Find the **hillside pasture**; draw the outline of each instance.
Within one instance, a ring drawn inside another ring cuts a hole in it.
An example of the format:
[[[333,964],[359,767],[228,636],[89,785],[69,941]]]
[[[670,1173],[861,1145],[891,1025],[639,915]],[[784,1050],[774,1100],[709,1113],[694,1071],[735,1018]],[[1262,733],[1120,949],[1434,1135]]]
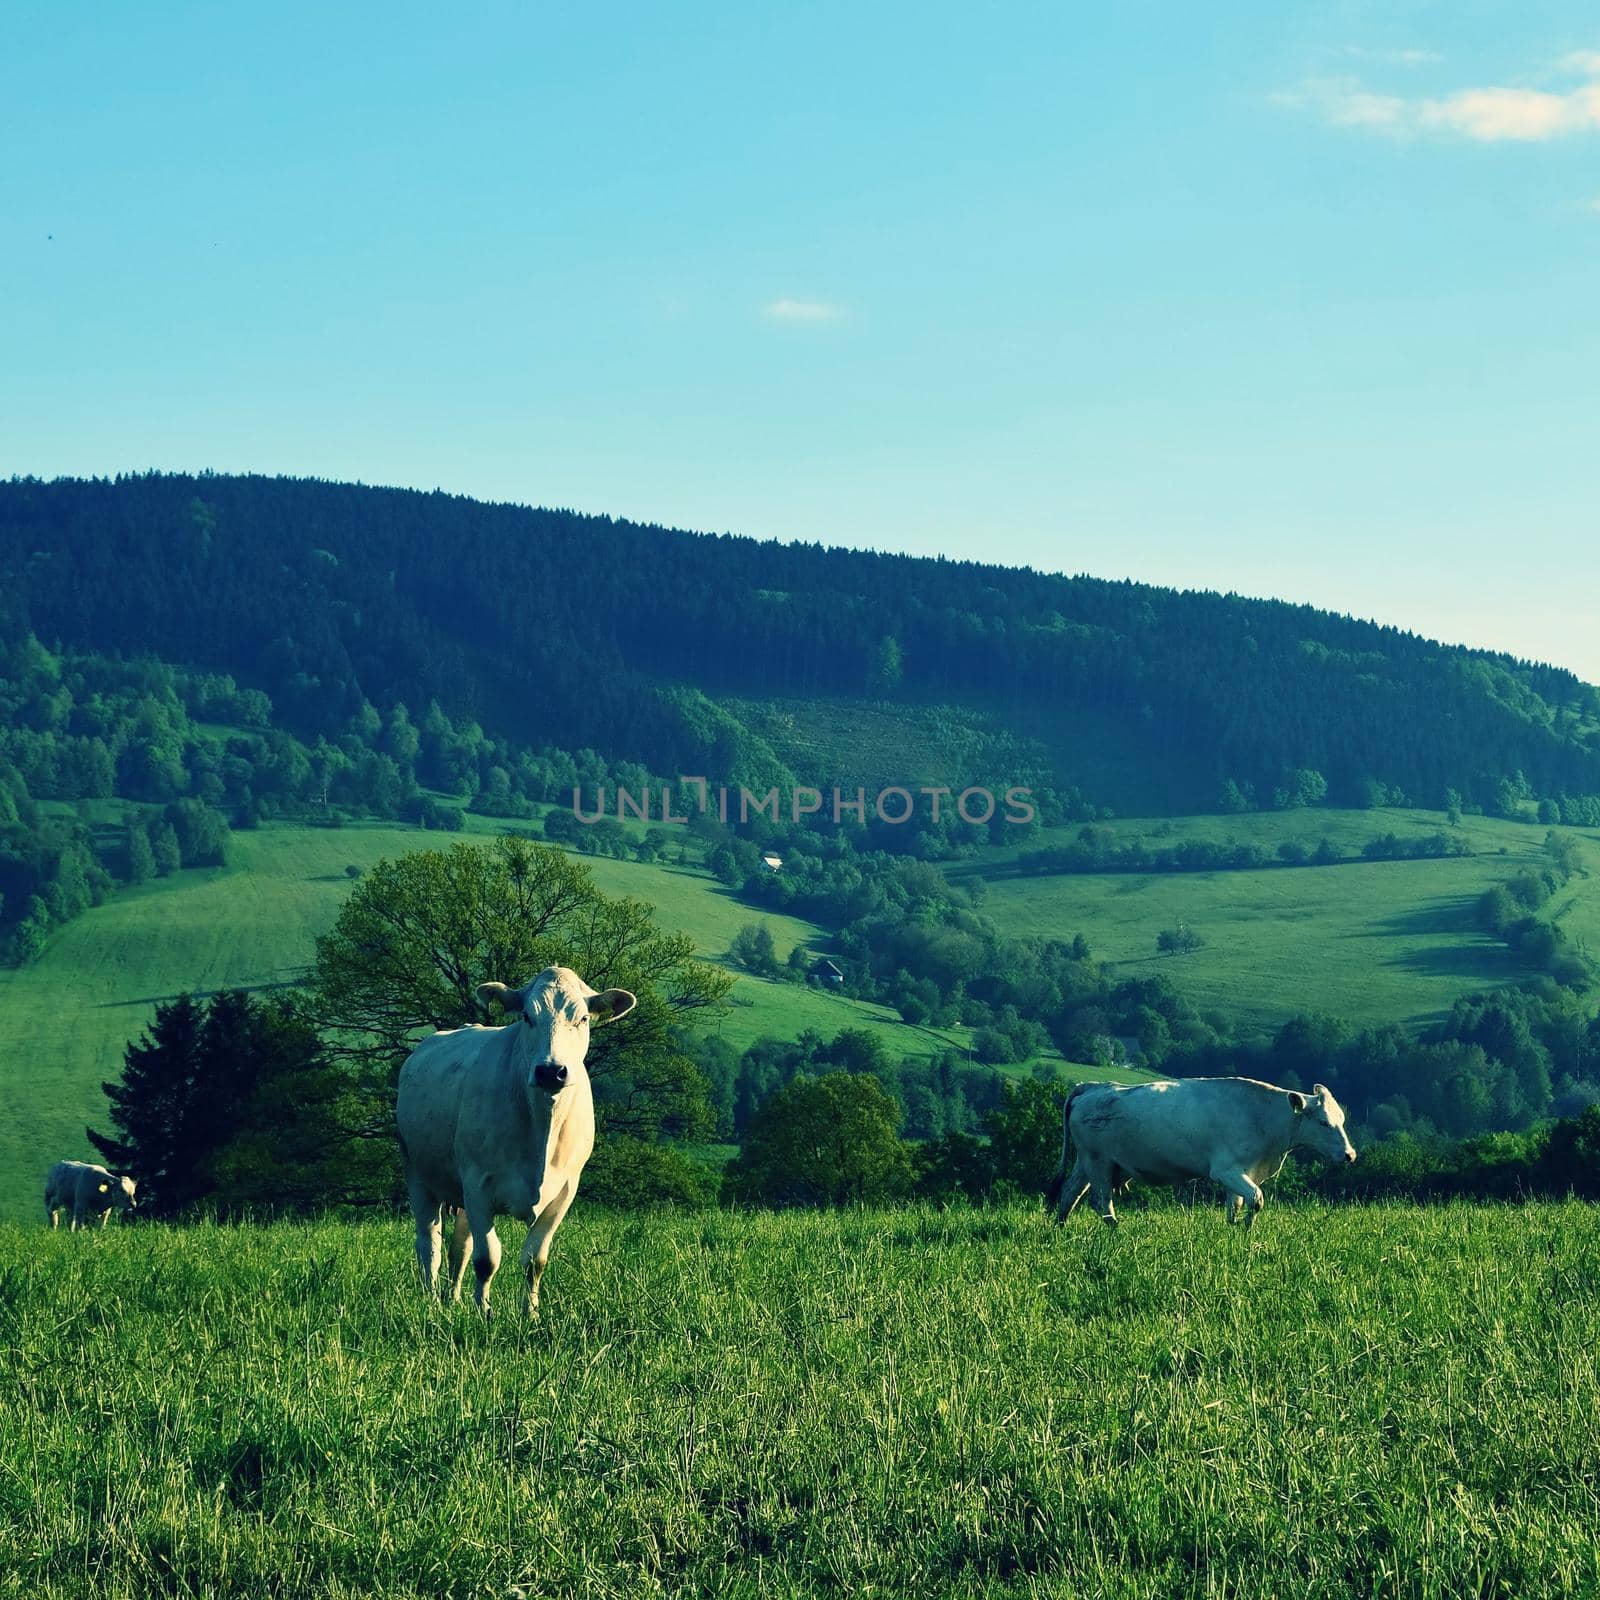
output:
[[[1163,973],[1200,1009],[1214,1008],[1243,1022],[1271,1026],[1298,1012],[1323,1011],[1360,1023],[1421,1022],[1441,1014],[1464,991],[1516,982],[1532,975],[1503,944],[1479,931],[1473,917],[1475,903],[1484,890],[1526,867],[1546,865],[1543,827],[1470,817],[1460,827],[1476,855],[1414,861],[1354,861],[1329,866],[1207,872],[1014,875],[1006,851],[951,870],[955,883],[977,873],[990,879],[983,910],[1011,933],[1070,938],[1080,930],[1118,976]],[[1314,847],[1324,835],[1352,855],[1370,837],[1393,830],[1403,838],[1441,828],[1437,814],[1384,811],[1296,811],[1231,817],[1119,822],[1108,830],[1118,842],[1140,835],[1151,845],[1174,845],[1186,838],[1234,839],[1272,850],[1285,838]],[[1578,831],[1589,876],[1574,878],[1545,909],[1569,934],[1600,951],[1600,846]],[[1176,956],[1158,955],[1155,935],[1182,923],[1203,935],[1203,948]],[[1032,848],[1068,843],[1077,829],[1048,830]]]
[[[143,1223],[76,1237],[0,1226],[0,1595],[40,1600],[253,1594],[296,1596],[634,1595],[1103,1597],[1107,1600],[1515,1596],[1530,1600],[1600,1593],[1600,1291],[1600,1232],[1588,1205],[1271,1207],[1253,1234],[1225,1227],[1218,1207],[1131,1212],[1116,1234],[1089,1218],[1053,1229],[1038,1208],[829,1214],[606,1215],[579,1205],[558,1239],[540,1325],[520,1322],[510,1272],[497,1283],[498,1322],[485,1328],[471,1308],[427,1306],[414,1282],[410,1229],[399,1222],[170,1229]]]

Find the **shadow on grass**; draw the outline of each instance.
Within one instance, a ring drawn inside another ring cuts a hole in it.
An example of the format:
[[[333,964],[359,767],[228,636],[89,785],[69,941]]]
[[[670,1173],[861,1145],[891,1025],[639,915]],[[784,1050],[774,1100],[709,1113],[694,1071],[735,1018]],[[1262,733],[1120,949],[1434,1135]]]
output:
[[[255,994],[300,987],[305,981],[304,973],[300,976],[284,980],[251,984],[227,985],[214,989],[197,989],[186,991],[194,999],[212,998],[223,993],[241,992]],[[97,1003],[95,1009],[122,1008],[168,1003],[179,999],[179,992]]]
[[[1384,918],[1374,925],[1377,932],[1386,937],[1404,937],[1454,935],[1480,936],[1474,918],[1475,896],[1456,896],[1434,900]]]
[[[1383,965],[1423,976],[1465,979],[1473,987],[1499,987],[1516,981],[1527,974],[1508,959],[1506,951],[1492,947],[1477,949],[1455,946],[1409,951],[1386,958]]]

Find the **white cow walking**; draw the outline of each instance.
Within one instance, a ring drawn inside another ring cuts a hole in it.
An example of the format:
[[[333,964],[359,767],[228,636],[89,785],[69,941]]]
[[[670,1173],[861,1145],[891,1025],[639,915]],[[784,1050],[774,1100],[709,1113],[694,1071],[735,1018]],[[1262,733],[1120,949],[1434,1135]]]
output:
[[[1117,1223],[1111,1198],[1134,1180],[1162,1184],[1209,1177],[1228,1191],[1227,1216],[1231,1224],[1248,1203],[1250,1227],[1265,1203],[1261,1183],[1277,1175],[1290,1149],[1305,1147],[1331,1161],[1355,1162],[1356,1153],[1344,1130],[1345,1113],[1331,1092],[1318,1083],[1310,1096],[1242,1076],[1153,1082],[1127,1086],[1099,1083],[1079,1084],[1065,1105],[1062,1160],[1046,1198],[1057,1206],[1057,1222],[1064,1221],[1087,1192],[1106,1224]],[[1069,1156],[1075,1147],[1077,1157],[1069,1172]]]
[[[128,1211],[136,1209],[136,1180],[130,1177],[113,1175],[106,1167],[65,1159],[51,1168],[45,1183],[44,1202],[50,1226],[57,1228],[61,1209],[71,1209],[70,1230],[75,1231],[81,1226],[88,1226],[88,1219],[97,1217],[103,1229],[113,1209]]]
[[[516,1019],[507,1027],[470,1026],[436,1033],[421,1041],[400,1070],[397,1121],[409,1198],[416,1221],[416,1248],[425,1288],[434,1290],[440,1261],[444,1207],[463,1207],[452,1236],[447,1293],[457,1300],[470,1245],[476,1280],[476,1303],[489,1316],[490,1286],[501,1256],[493,1221],[499,1214],[523,1218],[531,1224],[522,1256],[528,1316],[537,1316],[540,1283],[554,1233],[570,1206],[594,1142],[595,1122],[591,1088],[585,1065],[591,1026],[624,1016],[636,1004],[634,995],[618,988],[597,993],[569,968],[551,967],[517,991],[493,982],[476,990],[481,1003],[496,1003]]]

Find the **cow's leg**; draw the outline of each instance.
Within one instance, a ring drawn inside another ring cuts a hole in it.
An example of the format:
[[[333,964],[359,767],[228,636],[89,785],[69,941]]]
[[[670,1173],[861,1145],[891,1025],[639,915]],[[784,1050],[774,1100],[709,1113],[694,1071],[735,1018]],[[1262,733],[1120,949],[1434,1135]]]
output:
[[[1241,1197],[1235,1194],[1228,1194],[1225,1199],[1225,1218],[1230,1225],[1236,1223],[1243,1204]]]
[[[1065,1182],[1059,1196],[1056,1219],[1058,1223],[1064,1222],[1072,1213],[1090,1188],[1090,1179],[1080,1157]]]
[[[1228,1204],[1228,1219],[1230,1223],[1235,1221],[1240,1207],[1246,1204],[1251,1209],[1246,1224],[1246,1229],[1252,1227],[1255,1219],[1264,1205],[1264,1193],[1248,1175],[1241,1172],[1215,1172],[1211,1175],[1227,1190],[1230,1197]]]
[[[1116,1226],[1118,1222],[1113,1205],[1113,1195],[1116,1184],[1116,1174],[1114,1164],[1108,1161],[1090,1161],[1088,1171],[1093,1204],[1107,1226]]]
[[[108,1208],[100,1214],[100,1226],[103,1231],[108,1224],[112,1209]]]
[[[475,1302],[486,1318],[491,1315],[490,1287],[501,1258],[500,1242],[495,1231],[493,1210],[483,1197],[476,1196],[469,1191],[466,1197],[466,1215],[472,1237],[472,1257],[475,1280]]]
[[[448,1298],[453,1303],[459,1302],[466,1266],[473,1237],[464,1208],[457,1207],[454,1211],[454,1219],[449,1250],[448,1279]]]
[[[431,1295],[435,1290],[442,1247],[442,1233],[439,1206],[434,1202],[431,1207],[416,1215],[416,1249],[420,1274],[425,1293]]]
[[[441,1204],[426,1188],[415,1174],[408,1170],[406,1174],[406,1185],[416,1227],[415,1247],[424,1291],[430,1294],[434,1291],[442,1247]]]
[[[547,1263],[553,1237],[574,1198],[574,1187],[569,1183],[534,1221],[530,1227],[521,1258],[526,1288],[525,1313],[531,1319],[538,1317],[540,1283]]]

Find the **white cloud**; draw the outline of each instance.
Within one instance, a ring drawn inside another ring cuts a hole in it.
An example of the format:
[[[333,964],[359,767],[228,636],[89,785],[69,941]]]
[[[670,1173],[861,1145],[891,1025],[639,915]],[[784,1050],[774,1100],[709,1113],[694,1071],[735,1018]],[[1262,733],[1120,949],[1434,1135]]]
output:
[[[1389,65],[1414,66],[1443,62],[1443,56],[1436,52],[1424,49],[1393,49],[1346,46],[1342,53],[1347,57]]]
[[[1298,89],[1273,95],[1275,103],[1314,111],[1334,126],[1367,128],[1400,138],[1424,134],[1451,135],[1477,142],[1542,142],[1571,134],[1600,130],[1600,50],[1571,54],[1559,63],[1561,71],[1579,74],[1585,81],[1563,92],[1504,86],[1469,87],[1438,97],[1411,97],[1373,92],[1351,77],[1310,79]]]
[[[802,323],[819,323],[837,320],[841,314],[839,307],[826,302],[797,300],[789,298],[781,298],[765,306],[762,315],[771,320]]]
[[[1294,109],[1312,109],[1333,125],[1374,128],[1399,133],[1405,131],[1408,103],[1400,96],[1377,94],[1363,89],[1357,80],[1346,78],[1310,79],[1297,90],[1277,92],[1271,97],[1274,103]]]
[[[1522,89],[1495,87],[1465,90],[1441,100],[1420,102],[1417,112],[1419,126],[1426,129],[1441,128],[1480,142],[1517,141],[1543,141],[1573,132],[1600,129],[1600,85],[1587,85],[1567,95]]]

